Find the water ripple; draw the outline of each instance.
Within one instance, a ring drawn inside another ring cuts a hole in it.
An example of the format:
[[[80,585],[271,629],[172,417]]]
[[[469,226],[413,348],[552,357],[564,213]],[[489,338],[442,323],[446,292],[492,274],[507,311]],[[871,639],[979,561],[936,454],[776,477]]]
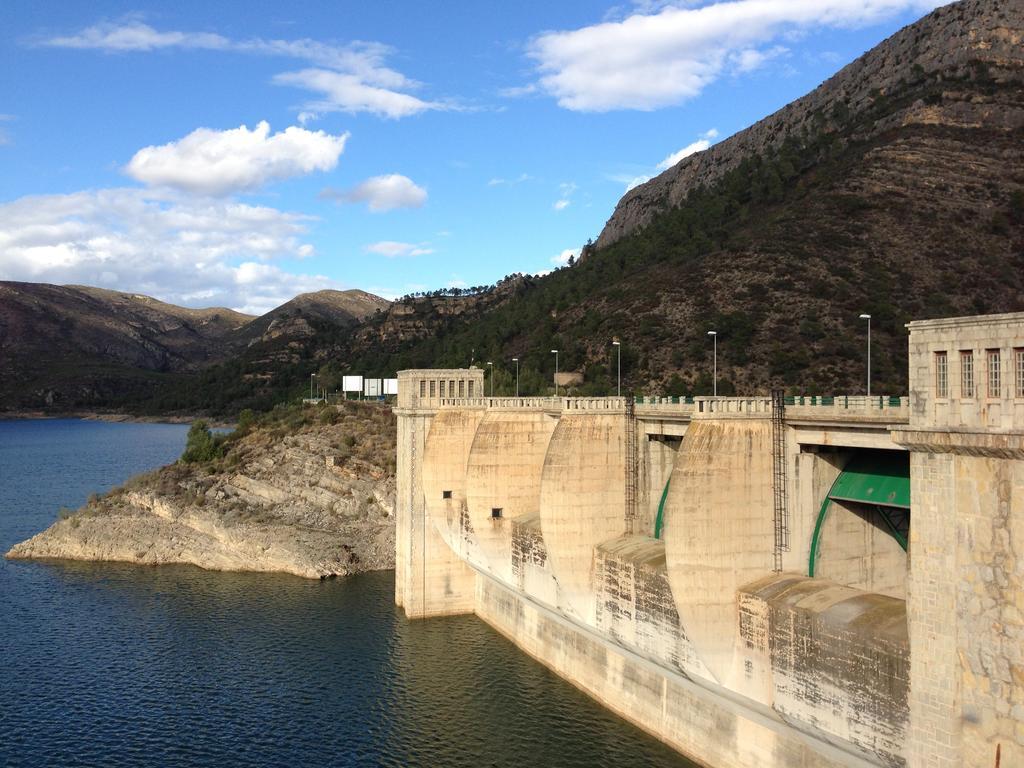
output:
[[[663,745],[604,710],[472,616],[407,622],[393,604],[393,573],[385,572],[318,583],[277,575],[208,573],[188,566],[148,567],[116,564],[4,562],[0,568],[0,766],[282,766],[466,766],[565,766],[689,766]],[[0,424],[0,547],[4,548],[46,525],[57,505],[78,505],[86,494],[178,455],[184,432],[154,430],[154,425],[111,425],[25,422]]]

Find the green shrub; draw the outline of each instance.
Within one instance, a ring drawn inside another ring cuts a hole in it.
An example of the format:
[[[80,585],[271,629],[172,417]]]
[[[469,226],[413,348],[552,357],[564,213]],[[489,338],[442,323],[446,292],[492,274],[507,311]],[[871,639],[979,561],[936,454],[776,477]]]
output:
[[[248,432],[255,424],[257,419],[255,413],[250,409],[244,409],[239,414],[236,428],[238,432]]]
[[[191,426],[187,436],[186,447],[181,457],[181,461],[185,463],[199,463],[212,461],[223,456],[221,441],[216,440],[212,434],[205,420],[197,420]]]

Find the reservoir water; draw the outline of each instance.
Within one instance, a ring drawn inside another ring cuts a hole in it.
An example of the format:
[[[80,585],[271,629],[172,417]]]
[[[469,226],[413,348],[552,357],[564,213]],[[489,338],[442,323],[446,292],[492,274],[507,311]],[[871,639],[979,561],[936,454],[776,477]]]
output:
[[[212,573],[189,567],[0,560],[0,766],[452,766],[683,767],[691,765],[659,742],[612,715],[472,616],[408,622],[394,606],[392,571],[321,582],[280,575]],[[48,526],[61,506],[78,508],[92,492],[101,492],[140,472],[173,460],[182,452],[186,426],[56,420],[0,422],[0,552]]]

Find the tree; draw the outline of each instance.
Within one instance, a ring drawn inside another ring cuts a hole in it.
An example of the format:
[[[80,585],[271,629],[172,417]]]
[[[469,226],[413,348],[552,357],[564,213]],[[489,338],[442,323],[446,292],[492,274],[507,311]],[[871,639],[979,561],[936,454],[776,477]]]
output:
[[[181,458],[181,462],[188,463],[206,462],[220,457],[222,453],[220,442],[214,438],[205,420],[196,420],[191,426],[186,439],[186,446]]]

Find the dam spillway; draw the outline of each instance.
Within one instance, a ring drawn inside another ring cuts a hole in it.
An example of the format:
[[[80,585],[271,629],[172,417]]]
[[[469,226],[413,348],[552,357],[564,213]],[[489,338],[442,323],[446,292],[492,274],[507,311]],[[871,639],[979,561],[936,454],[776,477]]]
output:
[[[699,762],[711,766],[983,766],[1024,764],[1024,621],[1016,611],[1024,569],[1017,538],[1024,534],[1024,393],[1024,361],[1024,314],[911,323],[910,398],[872,397],[702,398],[442,398],[427,393],[450,391],[484,391],[480,369],[402,371],[399,375],[399,423],[396,600],[410,618],[473,612],[520,647],[610,708]],[[934,369],[943,356],[968,354],[1007,361],[983,399],[939,389]]]

